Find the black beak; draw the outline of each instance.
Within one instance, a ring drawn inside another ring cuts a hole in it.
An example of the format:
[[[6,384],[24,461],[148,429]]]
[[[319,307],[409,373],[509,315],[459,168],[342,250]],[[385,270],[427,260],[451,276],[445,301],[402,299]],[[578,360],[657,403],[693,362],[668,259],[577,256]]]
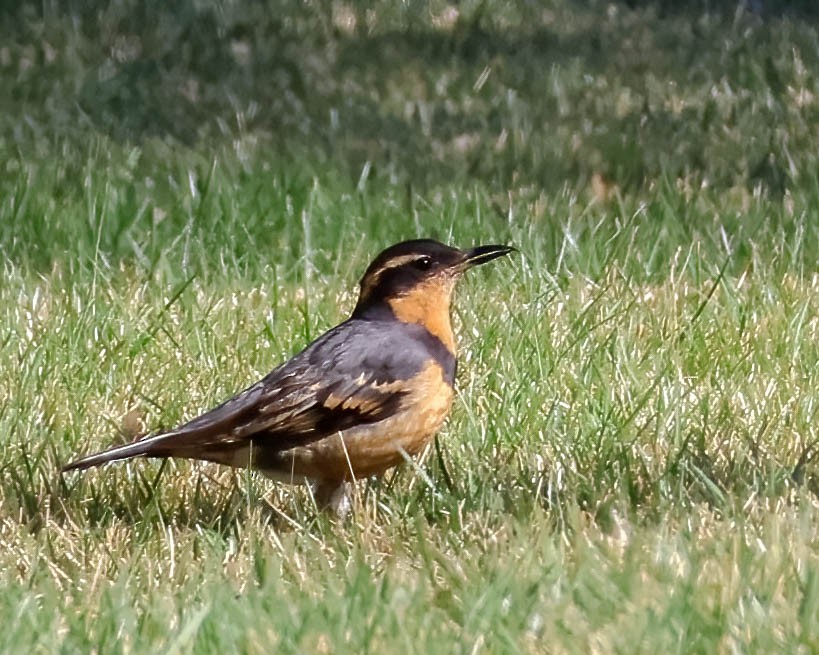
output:
[[[464,268],[469,268],[483,264],[517,250],[516,248],[510,246],[500,245],[486,245],[473,248],[464,252],[465,256],[463,263]]]

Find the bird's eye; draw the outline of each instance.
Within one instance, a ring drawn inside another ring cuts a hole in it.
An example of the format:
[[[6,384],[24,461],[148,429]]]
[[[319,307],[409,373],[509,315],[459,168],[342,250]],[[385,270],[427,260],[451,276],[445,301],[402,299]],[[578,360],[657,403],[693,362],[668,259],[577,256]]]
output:
[[[426,271],[431,269],[433,262],[431,257],[427,256],[423,256],[413,261],[414,267],[422,271]]]

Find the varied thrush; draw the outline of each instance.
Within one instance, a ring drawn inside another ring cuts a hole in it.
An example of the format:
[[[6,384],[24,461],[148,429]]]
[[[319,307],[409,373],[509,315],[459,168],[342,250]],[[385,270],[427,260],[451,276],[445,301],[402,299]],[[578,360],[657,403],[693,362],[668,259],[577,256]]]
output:
[[[456,365],[456,346],[450,319],[451,296],[457,281],[465,270],[514,251],[510,246],[488,245],[462,250],[426,238],[398,243],[378,255],[361,278],[359,298],[350,318],[322,335],[294,357],[239,394],[184,425],[79,459],[61,470],[85,469],[115,460],[142,457],[199,459],[239,468],[251,467],[279,480],[312,483],[317,503],[341,513],[347,511],[352,480],[379,474],[420,452],[441,427],[452,405]]]

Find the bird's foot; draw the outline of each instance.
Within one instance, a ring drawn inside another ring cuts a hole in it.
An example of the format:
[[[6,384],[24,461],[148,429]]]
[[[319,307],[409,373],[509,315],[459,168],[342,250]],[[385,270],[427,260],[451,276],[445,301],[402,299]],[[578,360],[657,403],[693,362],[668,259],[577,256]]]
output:
[[[313,485],[313,495],[318,508],[323,511],[331,512],[340,519],[345,518],[350,512],[352,508],[352,494],[354,490],[353,483],[346,481],[341,482],[335,481],[323,481]]]

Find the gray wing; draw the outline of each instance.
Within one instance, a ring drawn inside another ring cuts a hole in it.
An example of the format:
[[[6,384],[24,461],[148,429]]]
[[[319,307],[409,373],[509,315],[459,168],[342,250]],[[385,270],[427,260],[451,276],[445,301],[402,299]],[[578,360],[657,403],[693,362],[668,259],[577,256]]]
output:
[[[427,346],[416,334],[416,327],[393,321],[377,322],[349,320],[326,333],[290,360],[247,389],[213,409],[174,430],[153,436],[85,458],[66,466],[64,470],[86,468],[112,460],[140,456],[171,457],[196,457],[197,450],[218,451],[237,449],[252,441],[265,447],[283,450],[321,438],[356,425],[381,421],[400,410],[412,379],[429,363],[431,356]]]

